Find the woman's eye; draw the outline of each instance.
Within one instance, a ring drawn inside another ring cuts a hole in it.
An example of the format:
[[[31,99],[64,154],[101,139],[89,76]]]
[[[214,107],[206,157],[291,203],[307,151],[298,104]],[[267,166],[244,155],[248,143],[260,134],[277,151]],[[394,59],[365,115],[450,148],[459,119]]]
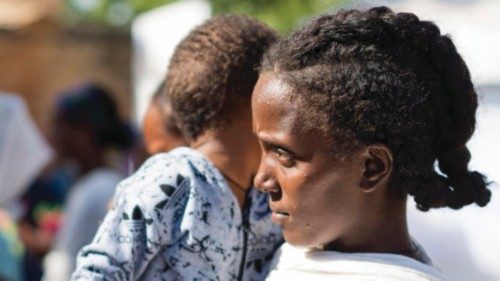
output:
[[[294,160],[292,156],[286,151],[278,147],[275,147],[273,150],[275,154],[281,163],[286,167],[290,167],[294,165]]]

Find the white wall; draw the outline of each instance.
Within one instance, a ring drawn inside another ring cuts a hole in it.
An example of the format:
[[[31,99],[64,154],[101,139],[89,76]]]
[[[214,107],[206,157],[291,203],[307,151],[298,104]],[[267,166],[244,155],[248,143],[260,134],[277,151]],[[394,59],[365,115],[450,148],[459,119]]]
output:
[[[132,27],[133,53],[133,64],[132,68],[133,76],[134,107],[133,109],[135,122],[140,126],[151,96],[165,76],[169,61],[177,44],[196,26],[202,23],[211,16],[211,7],[207,0],[184,0],[158,8],[143,14],[134,21]]]

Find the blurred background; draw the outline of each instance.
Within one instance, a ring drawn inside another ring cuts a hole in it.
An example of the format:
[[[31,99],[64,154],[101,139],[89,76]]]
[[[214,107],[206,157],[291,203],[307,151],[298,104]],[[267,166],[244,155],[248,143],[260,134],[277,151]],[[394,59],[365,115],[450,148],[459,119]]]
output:
[[[213,14],[232,12],[250,14],[264,21],[282,32],[286,32],[308,16],[332,9],[343,1],[335,0],[317,0],[299,1],[277,0],[273,1],[261,0],[250,1],[244,0],[216,0],[210,1],[194,0],[0,0],[0,87],[5,91],[20,93],[24,96],[36,121],[45,130],[47,126],[46,113],[54,95],[66,88],[85,81],[95,81],[103,84],[113,91],[123,116],[143,115],[145,108],[142,102],[142,91],[152,93],[168,64],[168,58],[176,44],[192,27],[202,22]],[[136,101],[141,109],[136,109]],[[138,122],[140,117],[135,117]]]
[[[471,166],[487,175],[492,182],[500,182],[500,33],[500,0],[375,0],[371,1],[341,0],[0,0],[0,150],[0,212],[0,265],[0,280],[40,280],[44,270],[48,280],[64,280],[73,266],[72,258],[60,253],[68,252],[69,238],[59,232],[70,233],[83,226],[64,223],[63,216],[71,217],[73,221],[86,210],[86,205],[75,197],[96,201],[91,193],[81,195],[88,185],[105,187],[112,193],[117,181],[131,173],[144,157],[140,128],[152,96],[165,75],[169,59],[177,43],[194,27],[215,14],[228,13],[244,13],[260,19],[284,35],[311,16],[343,8],[360,8],[385,4],[397,11],[413,12],[423,19],[435,21],[443,32],[450,35],[469,66],[481,100],[476,133],[470,143],[473,156]],[[458,211],[438,210],[423,213],[416,211],[410,198],[409,222],[411,233],[422,244],[436,264],[453,280],[500,280],[500,197],[497,183],[492,183],[493,196],[490,205],[484,208],[470,206]],[[125,135],[131,142],[126,144],[108,140],[97,148],[63,141],[71,138],[83,140],[90,135],[104,136],[110,133],[89,119],[76,120],[66,112],[70,110],[81,110],[83,116],[99,113],[114,128],[123,127],[123,131],[112,133]],[[106,151],[91,160],[74,151]],[[74,124],[82,125],[86,134],[70,131]],[[107,97],[111,100],[107,108],[97,108]],[[22,176],[16,173],[22,166],[25,172]],[[89,237],[81,237],[81,243],[86,244]],[[98,199],[105,202],[111,194]],[[18,269],[15,260],[23,260]],[[96,221],[103,215],[96,212]],[[54,264],[61,266],[55,271]],[[63,117],[64,122],[55,122]]]

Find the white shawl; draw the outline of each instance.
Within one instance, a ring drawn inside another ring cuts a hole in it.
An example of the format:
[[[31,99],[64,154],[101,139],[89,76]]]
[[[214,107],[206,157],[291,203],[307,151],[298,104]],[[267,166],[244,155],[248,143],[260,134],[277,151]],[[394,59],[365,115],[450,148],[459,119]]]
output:
[[[425,264],[404,256],[393,254],[363,253],[344,253],[328,251],[311,250],[296,248],[286,243],[281,248],[276,254],[273,263],[273,268],[268,276],[267,281],[285,281],[306,280],[310,281],[329,280],[343,280],[347,281],[372,280],[429,281],[427,280],[438,281],[448,280],[438,269],[430,265]]]

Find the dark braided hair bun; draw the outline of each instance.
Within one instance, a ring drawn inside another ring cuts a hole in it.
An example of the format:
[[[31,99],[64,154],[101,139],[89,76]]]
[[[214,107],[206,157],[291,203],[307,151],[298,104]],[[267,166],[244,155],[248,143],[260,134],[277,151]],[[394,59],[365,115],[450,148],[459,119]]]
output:
[[[323,123],[322,130],[328,134],[341,154],[348,155],[354,148],[376,143],[384,143],[394,152],[394,172],[389,187],[399,194],[411,194],[420,210],[446,206],[456,209],[474,203],[483,207],[489,202],[491,193],[482,174],[468,169],[470,154],[466,144],[475,130],[475,115],[478,104],[477,97],[468,69],[449,37],[441,34],[439,28],[432,22],[422,21],[412,13],[395,13],[386,7],[377,7],[365,11],[355,10],[346,10],[318,17],[272,47],[265,56],[260,70],[275,73],[294,88],[297,100],[302,102],[304,111],[311,126]]]

